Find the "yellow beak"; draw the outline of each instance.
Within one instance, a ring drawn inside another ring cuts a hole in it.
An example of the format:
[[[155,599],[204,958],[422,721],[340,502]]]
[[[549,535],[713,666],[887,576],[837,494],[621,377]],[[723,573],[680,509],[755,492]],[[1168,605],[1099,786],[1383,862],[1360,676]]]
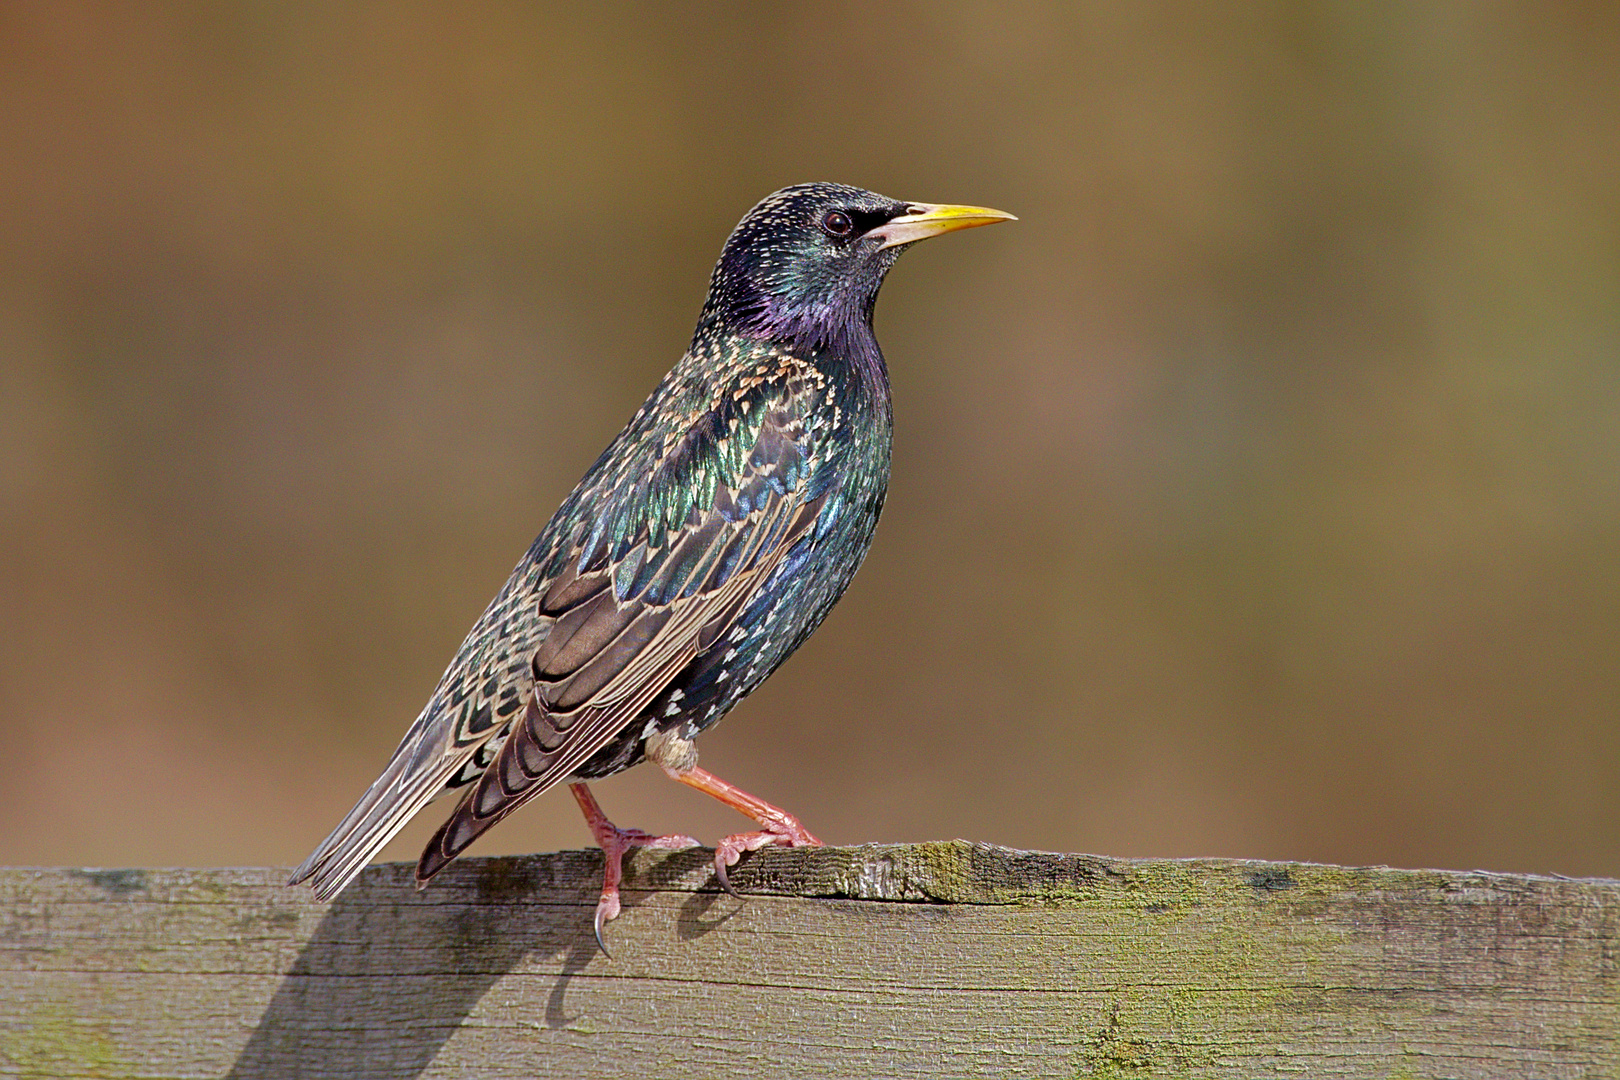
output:
[[[1017,221],[1013,215],[995,209],[961,205],[912,203],[908,208],[908,212],[867,233],[867,237],[876,237],[882,240],[879,249],[906,244],[945,233],[988,225],[1003,221]]]

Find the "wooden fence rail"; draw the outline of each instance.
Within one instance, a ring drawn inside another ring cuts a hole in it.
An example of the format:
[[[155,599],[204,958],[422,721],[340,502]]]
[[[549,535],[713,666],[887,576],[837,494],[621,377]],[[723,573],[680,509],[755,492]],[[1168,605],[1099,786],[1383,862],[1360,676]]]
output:
[[[282,886],[284,870],[0,869],[0,1075],[30,1077],[416,1078],[1001,1077],[1392,1077],[1620,1078],[1620,882],[1234,861],[1129,861],[952,843],[758,852],[733,875],[746,901],[715,892],[705,852],[636,852],[628,861],[626,912],[610,929],[611,960],[596,953],[589,924],[601,867],[595,852],[462,860],[420,894],[403,863],[374,867],[329,906]]]

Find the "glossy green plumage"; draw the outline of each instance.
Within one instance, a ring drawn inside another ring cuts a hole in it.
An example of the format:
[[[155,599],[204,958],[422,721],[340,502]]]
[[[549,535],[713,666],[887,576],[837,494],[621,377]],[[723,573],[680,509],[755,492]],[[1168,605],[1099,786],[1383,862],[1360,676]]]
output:
[[[648,737],[667,731],[687,740],[717,721],[762,681],[816,628],[848,585],[869,545],[888,487],[892,424],[887,373],[869,321],[879,285],[901,249],[826,230],[833,209],[871,228],[907,213],[911,206],[853,188],[823,184],[784,189],[751,210],[725,245],[691,347],[564,501],[467,638],[384,773],[292,880],[312,879],[319,896],[333,896],[424,803],[447,788],[471,786],[423,855],[418,876],[425,880],[516,806],[563,780],[605,776],[641,761]]]

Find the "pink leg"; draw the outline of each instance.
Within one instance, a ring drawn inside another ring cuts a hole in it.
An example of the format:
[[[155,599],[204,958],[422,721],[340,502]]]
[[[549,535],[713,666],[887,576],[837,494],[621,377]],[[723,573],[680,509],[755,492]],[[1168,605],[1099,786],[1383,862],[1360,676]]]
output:
[[[622,880],[622,858],[625,852],[634,847],[673,849],[701,846],[697,839],[682,835],[655,836],[639,830],[619,828],[609,821],[585,783],[570,783],[570,787],[593,834],[604,854],[605,867],[604,882],[594,918],[595,937],[604,955],[610,955],[604,943],[603,928],[607,922],[617,917],[620,912],[619,886]]]
[[[706,793],[758,822],[762,827],[761,831],[735,834],[722,839],[717,846],[715,862],[717,880],[728,893],[738,895],[729,882],[728,869],[737,863],[743,853],[771,845],[797,846],[822,846],[822,842],[809,832],[796,817],[738,788],[702,769],[693,765],[684,769],[665,767],[666,773],[674,779]]]

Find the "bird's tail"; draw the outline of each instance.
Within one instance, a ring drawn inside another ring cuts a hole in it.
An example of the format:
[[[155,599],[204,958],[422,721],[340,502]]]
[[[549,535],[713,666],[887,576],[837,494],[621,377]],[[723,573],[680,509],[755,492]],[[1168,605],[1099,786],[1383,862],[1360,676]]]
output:
[[[461,752],[446,752],[423,739],[425,725],[420,720],[396,751],[388,766],[329,836],[288,878],[289,887],[308,881],[318,900],[327,901],[336,896],[367,864],[426,804],[442,792],[477,746]]]

